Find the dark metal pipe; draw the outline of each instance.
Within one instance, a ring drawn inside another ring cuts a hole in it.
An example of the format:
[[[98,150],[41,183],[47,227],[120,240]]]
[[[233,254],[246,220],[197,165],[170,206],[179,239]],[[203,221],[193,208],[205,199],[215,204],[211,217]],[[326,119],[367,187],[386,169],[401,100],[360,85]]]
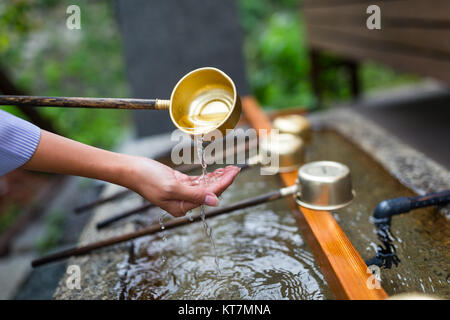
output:
[[[373,217],[375,223],[390,223],[392,216],[408,212],[415,209],[428,206],[437,205],[442,205],[450,203],[450,190],[446,190],[441,192],[431,193],[423,196],[409,197],[402,197],[385,200],[380,202],[377,206],[374,212]]]
[[[373,220],[377,229],[377,235],[382,244],[377,247],[376,256],[366,261],[367,266],[374,265],[384,268],[390,269],[393,265],[397,265],[401,262],[397,255],[395,247],[393,243],[394,238],[390,230],[391,222],[392,217],[399,214],[406,213],[415,209],[435,205],[445,205],[450,203],[450,190],[443,191],[414,197],[402,197],[385,200],[380,202],[375,209],[373,215]]]
[[[135,214],[143,212],[150,209],[154,207],[156,207],[157,206],[151,203],[147,203],[145,204],[140,206],[116,215],[101,221],[96,224],[96,228],[99,230],[104,228],[118,221]]]

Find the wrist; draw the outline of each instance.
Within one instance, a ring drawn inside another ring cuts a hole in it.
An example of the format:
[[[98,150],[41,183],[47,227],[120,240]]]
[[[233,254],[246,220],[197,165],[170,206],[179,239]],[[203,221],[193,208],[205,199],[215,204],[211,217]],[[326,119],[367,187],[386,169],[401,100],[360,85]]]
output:
[[[113,155],[106,164],[105,162],[106,168],[103,169],[107,176],[106,179],[102,179],[110,182],[133,190],[135,189],[136,181],[138,180],[136,177],[137,172],[134,168],[135,157],[133,156],[122,154],[117,153],[113,153]]]
[[[120,158],[119,163],[119,167],[117,172],[117,176],[119,180],[117,184],[121,185],[129,189],[136,191],[138,185],[139,177],[138,178],[139,170],[137,169],[136,162],[139,157],[129,155],[119,154]]]

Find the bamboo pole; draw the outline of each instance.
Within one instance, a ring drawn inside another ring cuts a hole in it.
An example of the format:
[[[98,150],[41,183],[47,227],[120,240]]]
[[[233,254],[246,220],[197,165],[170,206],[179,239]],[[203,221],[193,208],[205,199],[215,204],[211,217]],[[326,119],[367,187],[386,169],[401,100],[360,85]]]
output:
[[[0,95],[0,105],[30,106],[31,107],[54,107],[77,108],[89,108],[112,109],[160,109],[163,107],[158,104],[158,99],[135,99],[113,98],[96,98],[74,97],[59,97],[37,96],[5,95]]]

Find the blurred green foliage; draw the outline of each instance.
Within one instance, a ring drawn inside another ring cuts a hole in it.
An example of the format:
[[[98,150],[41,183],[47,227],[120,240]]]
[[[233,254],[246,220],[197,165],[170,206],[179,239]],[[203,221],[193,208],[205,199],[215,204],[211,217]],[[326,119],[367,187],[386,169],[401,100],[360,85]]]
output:
[[[11,203],[5,208],[1,211],[0,218],[0,235],[7,229],[11,226],[20,214],[21,212],[19,204],[15,203]]]
[[[316,100],[313,94],[309,77],[310,65],[303,21],[300,8],[300,0],[237,0],[242,28],[245,36],[244,47],[247,66],[247,73],[252,91],[261,104],[267,107],[278,108],[301,106],[308,108],[316,107]],[[360,69],[360,77],[363,90],[367,91],[379,88],[416,81],[417,78],[407,75],[399,75],[388,69],[371,63],[363,63]],[[324,90],[323,95],[324,105],[341,100],[349,99],[351,94],[348,82],[348,75],[342,67],[326,69],[322,74],[320,80]],[[320,59],[325,66],[336,64],[337,59],[327,53]]]
[[[112,0],[95,1],[83,0],[75,2],[81,7],[81,30],[70,30],[66,28],[66,8],[74,1],[35,0],[8,0],[0,5],[0,63],[9,73],[18,87],[30,94],[56,96],[128,97],[128,89],[126,81],[120,36],[117,28]],[[44,108],[40,111],[44,116],[52,120],[59,132],[68,137],[85,143],[105,148],[112,148],[128,125],[128,112],[121,110],[104,110]],[[7,111],[14,110],[8,106]]]
[[[242,27],[245,35],[244,49],[247,66],[247,74],[253,94],[263,106],[278,107],[290,107],[298,105],[313,105],[314,97],[308,80],[309,64],[306,47],[303,37],[303,27],[297,6],[297,1],[282,1],[262,0],[258,1],[246,0],[238,0]]]
[[[15,1],[15,5],[10,5],[6,2],[0,3],[0,52],[5,50],[9,48],[11,42],[21,36],[25,35],[30,29],[30,20],[27,14],[30,8],[30,4],[26,1]]]

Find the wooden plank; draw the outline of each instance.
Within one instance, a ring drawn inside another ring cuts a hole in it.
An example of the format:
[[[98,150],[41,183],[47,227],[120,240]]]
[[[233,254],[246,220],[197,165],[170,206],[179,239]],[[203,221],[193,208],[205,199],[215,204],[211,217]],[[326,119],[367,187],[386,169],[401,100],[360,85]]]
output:
[[[355,37],[351,37],[344,33],[337,31],[330,32],[329,30],[314,26],[309,26],[307,31],[308,41],[311,46],[319,49],[332,51],[345,57],[361,60],[371,60],[386,64],[398,70],[432,77],[450,83],[450,62],[444,59],[433,59],[428,56],[414,55],[397,50],[387,43],[381,43],[374,40],[355,39]]]
[[[386,1],[381,1],[362,2],[342,2],[338,5],[308,5],[308,3],[303,3],[302,10],[305,15],[318,14],[324,14],[340,16],[361,16],[368,17],[366,10],[368,6],[372,4],[380,6],[382,19],[407,19],[413,21],[421,20],[430,21],[450,21],[450,1],[446,0],[408,0]]]
[[[311,250],[321,269],[332,291],[337,299],[366,300],[376,300],[385,299],[388,297],[386,293],[381,287],[378,289],[370,289],[367,285],[368,278],[372,274],[367,273],[367,267],[359,254],[353,246],[330,212],[324,211],[314,211],[296,205],[293,208],[293,213]],[[256,100],[250,97],[244,97],[242,100],[243,109],[250,124],[256,129],[262,129],[271,130],[272,127],[269,119],[260,108]],[[293,172],[280,174],[283,180],[285,185],[291,185],[295,183],[297,173]]]
[[[350,24],[345,18],[334,16],[328,18],[318,19],[315,17],[309,17],[305,20],[308,27],[316,27],[331,31],[329,33],[338,32],[348,34],[349,37],[354,36],[358,38],[362,37],[368,40],[375,40],[381,42],[391,43],[392,45],[401,46],[404,52],[408,51],[413,54],[422,54],[423,52],[431,56],[441,56],[450,60],[450,29],[433,28],[405,27],[400,28],[383,24],[381,30],[371,30],[367,29],[365,22],[357,24]]]
[[[252,127],[257,130],[262,129],[266,130],[270,132],[272,129],[272,125],[269,119],[265,113],[261,110],[257,101],[251,96],[246,96],[242,98],[242,106],[245,116]]]
[[[415,47],[431,49],[448,53],[450,52],[450,18],[444,25],[440,22],[433,19],[429,19],[418,21],[416,13],[413,20],[403,18],[403,10],[399,13],[381,9],[381,30],[368,30],[366,26],[366,20],[368,16],[365,11],[364,6],[347,5],[343,8],[338,9],[334,8],[327,8],[311,9],[305,8],[304,12],[305,20],[307,25],[332,28],[339,31],[344,31],[349,34],[354,34],[371,38],[388,41],[393,41]],[[446,1],[442,7],[432,6],[428,6],[435,9],[438,8],[450,13],[450,1]]]

